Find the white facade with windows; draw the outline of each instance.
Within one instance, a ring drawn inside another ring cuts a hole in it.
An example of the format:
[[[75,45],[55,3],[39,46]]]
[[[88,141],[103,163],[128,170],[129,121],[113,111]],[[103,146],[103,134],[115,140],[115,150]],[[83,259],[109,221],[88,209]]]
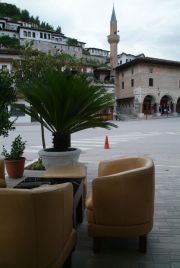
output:
[[[136,55],[129,54],[122,52],[121,54],[117,55],[118,61],[118,65],[124,64],[133,60],[140,57],[144,58],[145,56],[144,54],[140,54],[135,56]]]
[[[105,57],[109,57],[109,51],[101,49],[95,48],[87,48],[86,50],[88,51],[90,55],[97,56]]]
[[[79,41],[77,46],[69,46],[68,44],[68,40],[72,39],[65,36],[61,33],[57,33],[54,31],[50,31],[45,29],[41,29],[36,25],[32,23],[28,23],[26,22],[20,21],[16,23],[6,19],[0,19],[0,36],[8,36],[12,38],[13,37],[19,39],[20,43],[20,45],[25,45],[25,43],[33,41],[33,48],[46,53],[50,51],[51,52],[53,52],[57,50],[61,52],[67,53],[74,56],[75,55],[79,57],[82,56],[82,50],[85,46],[85,43]]]

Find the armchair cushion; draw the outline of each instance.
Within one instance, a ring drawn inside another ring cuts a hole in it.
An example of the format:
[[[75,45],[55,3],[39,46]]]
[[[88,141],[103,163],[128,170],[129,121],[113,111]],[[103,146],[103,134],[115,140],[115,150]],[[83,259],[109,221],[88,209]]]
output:
[[[12,267],[41,268],[50,267],[52,268],[61,267],[75,245],[76,241],[76,233],[73,227],[72,217],[73,209],[73,191],[72,186],[69,182],[64,184],[56,185],[45,187],[36,188],[32,190],[8,189],[0,189],[0,242],[0,267]]]
[[[99,163],[98,173],[98,177],[92,181],[92,193],[88,195],[86,202],[88,225],[88,231],[89,235],[94,237],[119,236],[129,236],[136,235],[140,236],[148,233],[152,228],[153,224],[154,202],[154,166],[153,162],[150,158],[140,157],[129,157],[103,161]]]

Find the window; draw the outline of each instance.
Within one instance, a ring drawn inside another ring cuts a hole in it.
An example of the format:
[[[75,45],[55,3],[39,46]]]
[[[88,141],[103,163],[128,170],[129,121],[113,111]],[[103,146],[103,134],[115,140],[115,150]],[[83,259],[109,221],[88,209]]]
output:
[[[43,38],[43,34],[44,33],[40,32],[40,38]]]
[[[122,60],[120,60],[120,64],[122,64]]]
[[[131,79],[131,87],[134,87],[134,79]]]
[[[50,39],[50,34],[48,34],[48,39]]]
[[[48,34],[44,33],[44,39],[47,39],[47,35]]]
[[[10,110],[11,108],[11,112],[12,116],[16,116],[14,117],[19,116],[25,116],[24,107],[25,109],[25,104],[12,104]]]
[[[32,35],[33,38],[37,37],[36,36],[35,32],[33,32]]]
[[[128,59],[126,59],[126,64],[128,61]]]
[[[153,87],[153,78],[149,78],[149,86],[152,87]]]
[[[122,89],[124,89],[124,81],[122,81]]]
[[[23,31],[23,34],[26,38],[27,36],[27,31]]]
[[[5,70],[3,71],[7,70],[7,65],[2,65],[2,70]]]
[[[31,37],[31,32],[28,32],[28,37]]]

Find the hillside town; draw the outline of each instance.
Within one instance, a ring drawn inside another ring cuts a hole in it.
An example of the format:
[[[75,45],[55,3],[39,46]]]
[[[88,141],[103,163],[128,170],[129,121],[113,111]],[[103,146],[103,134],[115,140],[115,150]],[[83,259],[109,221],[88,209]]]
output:
[[[169,114],[175,116],[180,113],[180,62],[163,59],[152,58],[146,57],[143,53],[138,55],[133,55],[122,52],[118,55],[118,44],[120,40],[117,29],[117,21],[114,6],[113,8],[110,23],[110,28],[107,40],[111,46],[109,51],[98,48],[86,47],[86,43],[65,35],[61,31],[60,26],[58,31],[42,28],[33,22],[19,20],[15,21],[11,18],[7,17],[0,18],[0,69],[11,71],[13,61],[21,59],[21,50],[15,47],[6,47],[2,41],[8,38],[17,42],[20,47],[31,45],[32,49],[43,53],[59,54],[63,53],[82,60],[81,72],[85,73],[96,81],[104,86],[109,93],[111,93],[114,99],[114,106],[103,112],[111,119],[114,117],[121,119],[127,116],[142,118],[146,116],[160,116],[164,114]],[[15,118],[18,114],[17,122],[31,122],[32,119],[18,110],[18,105],[28,105],[21,97],[17,101],[16,109],[12,107],[12,112]]]

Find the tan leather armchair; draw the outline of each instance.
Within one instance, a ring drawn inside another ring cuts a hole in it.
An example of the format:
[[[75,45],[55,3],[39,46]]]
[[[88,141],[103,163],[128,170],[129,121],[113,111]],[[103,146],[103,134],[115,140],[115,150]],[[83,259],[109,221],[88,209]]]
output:
[[[5,175],[4,164],[4,160],[2,159],[0,159],[0,188],[2,188],[6,187]]]
[[[105,237],[139,236],[139,251],[146,252],[147,234],[151,231],[153,224],[154,202],[154,166],[153,162],[150,158],[142,157],[128,157],[118,159],[108,160],[100,162],[98,172],[98,177],[92,181],[92,193],[88,194],[86,202],[88,225],[88,232],[89,236],[93,237],[93,248],[95,252],[99,250],[100,238]]]
[[[7,268],[48,268],[57,268],[62,267],[74,247],[76,243],[76,232],[73,228],[73,219],[72,215],[73,211],[73,189],[72,184],[68,183],[56,185],[40,187],[32,190],[18,189],[0,189],[0,267]]]

